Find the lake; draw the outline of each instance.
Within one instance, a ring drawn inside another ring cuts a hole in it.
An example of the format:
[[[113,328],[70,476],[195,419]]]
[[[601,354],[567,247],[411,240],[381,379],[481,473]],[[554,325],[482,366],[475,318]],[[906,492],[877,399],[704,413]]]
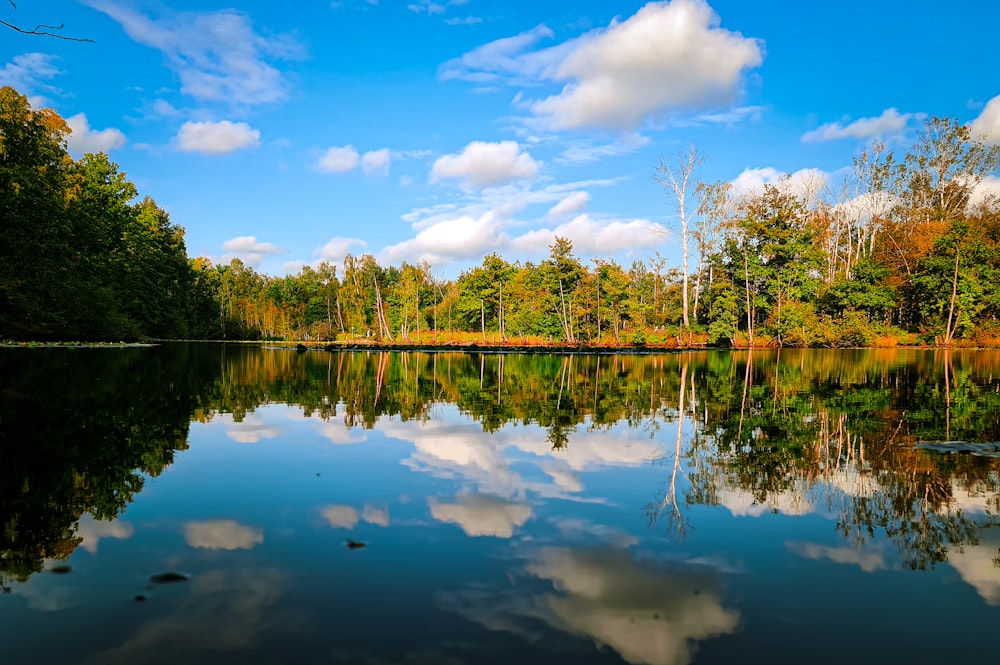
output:
[[[1000,597],[1000,353],[914,350],[800,350],[597,355],[328,352],[217,344],[169,344],[148,348],[0,348],[0,661],[7,663],[360,663],[364,664],[561,663],[704,664],[746,662],[789,663],[994,662]]]

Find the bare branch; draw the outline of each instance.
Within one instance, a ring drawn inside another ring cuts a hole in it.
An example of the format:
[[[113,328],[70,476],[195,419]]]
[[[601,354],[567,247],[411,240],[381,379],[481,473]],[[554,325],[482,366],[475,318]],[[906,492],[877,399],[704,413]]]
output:
[[[56,25],[40,24],[29,30],[20,27],[12,23],[0,19],[0,25],[8,28],[16,32],[26,35],[51,37],[67,41],[94,43],[93,39],[68,36],[54,31],[59,31],[64,28],[64,24]],[[8,0],[8,2],[13,9],[17,11],[17,6],[13,0]]]

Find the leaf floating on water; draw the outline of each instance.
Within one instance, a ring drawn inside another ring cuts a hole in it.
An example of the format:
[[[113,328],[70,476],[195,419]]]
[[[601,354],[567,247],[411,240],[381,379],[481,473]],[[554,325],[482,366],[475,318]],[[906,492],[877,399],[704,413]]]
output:
[[[153,575],[149,578],[151,582],[158,584],[181,582],[190,580],[190,575],[171,571]]]
[[[916,446],[921,449],[950,454],[957,453],[971,454],[976,456],[991,457],[1000,457],[1000,442],[978,442],[956,441],[917,441]]]

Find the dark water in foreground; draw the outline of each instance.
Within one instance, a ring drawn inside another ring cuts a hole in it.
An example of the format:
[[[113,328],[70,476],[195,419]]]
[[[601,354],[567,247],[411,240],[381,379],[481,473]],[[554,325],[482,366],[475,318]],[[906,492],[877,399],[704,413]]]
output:
[[[886,663],[995,662],[1000,655],[1000,381],[1000,354],[908,351],[800,351],[611,356],[324,353],[213,345],[171,345],[145,349],[0,349],[0,663],[428,663]],[[173,572],[178,581],[150,580]]]

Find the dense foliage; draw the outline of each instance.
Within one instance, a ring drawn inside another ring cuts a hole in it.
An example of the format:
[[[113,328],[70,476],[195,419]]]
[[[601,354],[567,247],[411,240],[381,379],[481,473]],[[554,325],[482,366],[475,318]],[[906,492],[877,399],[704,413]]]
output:
[[[623,266],[611,260],[580,261],[568,239],[556,237],[546,260],[513,263],[494,253],[453,280],[439,279],[427,262],[385,267],[371,255],[345,257],[342,267],[323,262],[282,278],[261,274],[237,259],[216,266],[206,258],[187,259],[182,229],[149,197],[139,200],[136,188],[103,153],[73,160],[66,151],[67,124],[51,110],[32,110],[26,98],[7,86],[0,91],[0,335],[9,339],[116,339],[153,338],[363,340],[401,344],[486,343],[557,344],[600,346],[722,344],[740,346],[890,346],[902,343],[998,345],[1000,337],[1000,204],[981,187],[997,169],[1000,147],[987,145],[954,119],[930,118],[912,148],[899,160],[880,143],[856,156],[854,174],[841,191],[789,180],[749,193],[736,194],[728,183],[695,184],[697,209],[684,211],[682,238],[686,266],[689,246],[695,249],[691,275],[667,266],[661,256]]]

